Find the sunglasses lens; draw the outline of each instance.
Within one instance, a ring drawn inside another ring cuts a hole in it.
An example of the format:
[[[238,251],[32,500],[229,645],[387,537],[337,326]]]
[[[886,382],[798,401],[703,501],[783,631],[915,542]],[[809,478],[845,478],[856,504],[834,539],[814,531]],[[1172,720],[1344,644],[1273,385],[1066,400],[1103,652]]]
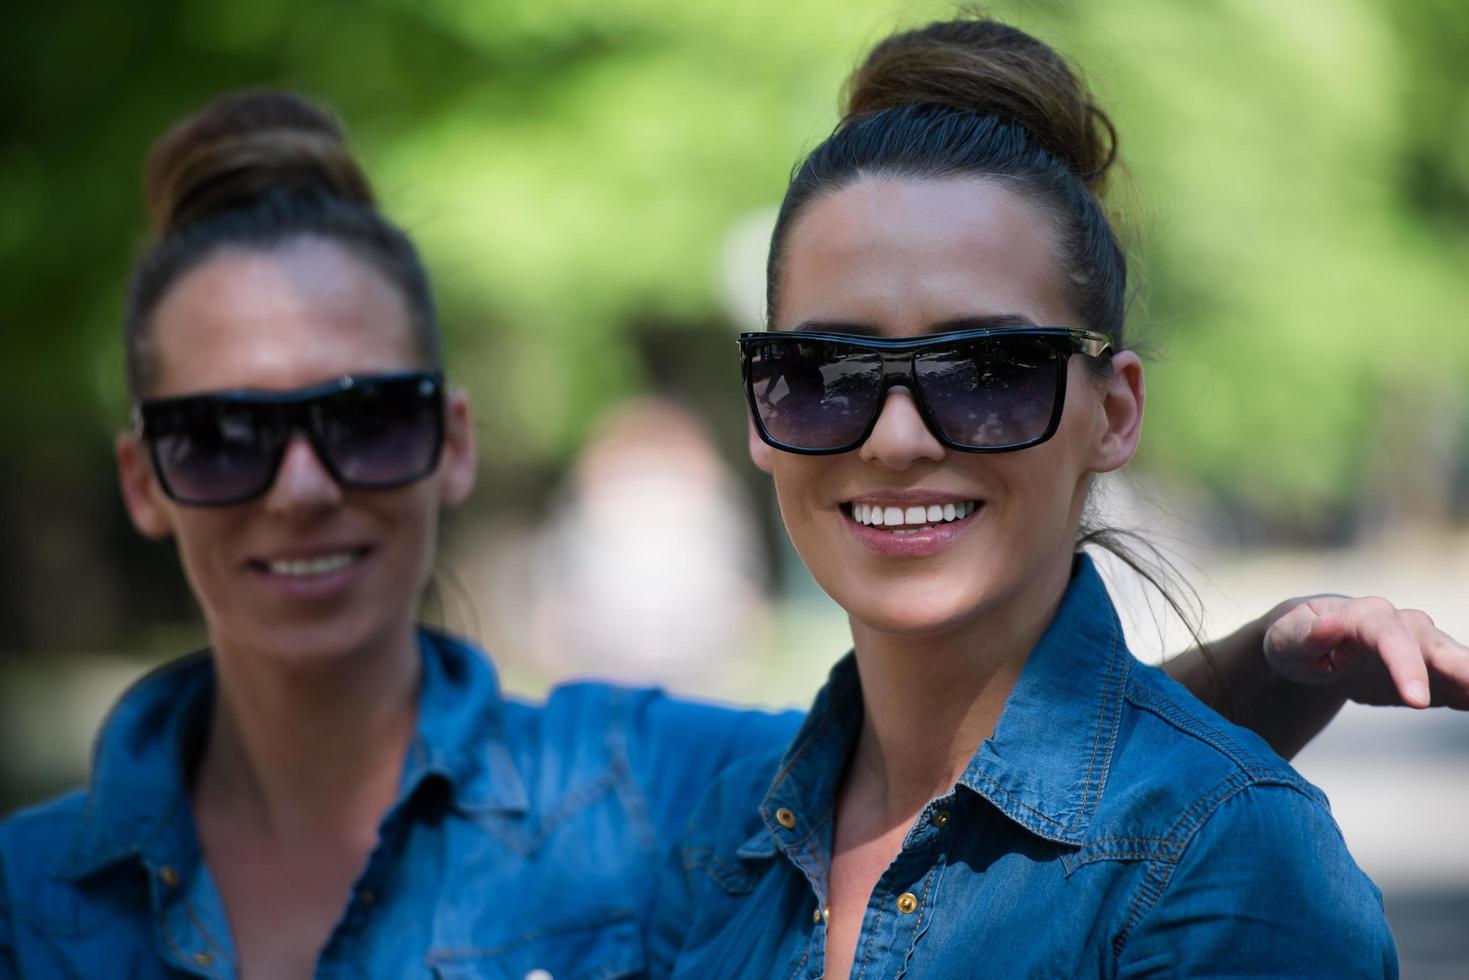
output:
[[[880,354],[843,347],[826,341],[773,340],[756,343],[748,349],[748,380],[754,408],[766,433],[777,442],[794,449],[829,450],[849,446],[860,439],[872,417],[881,392],[882,362]]]
[[[271,481],[282,442],[278,427],[270,413],[261,411],[259,406],[225,404],[203,399],[174,405],[151,416],[148,421],[154,460],[164,483],[175,498],[188,503],[213,504],[245,499],[262,492]]]
[[[363,489],[384,488],[405,484],[427,475],[436,465],[442,441],[442,397],[440,383],[426,375],[367,381],[321,399],[313,408],[312,424],[318,447],[327,457],[344,485]]]
[[[915,368],[916,382],[923,398],[945,438],[962,447],[989,449],[1029,444],[1041,438],[1049,428],[1057,397],[1059,352],[1051,342],[1036,337],[1008,336],[966,342],[919,354]]]

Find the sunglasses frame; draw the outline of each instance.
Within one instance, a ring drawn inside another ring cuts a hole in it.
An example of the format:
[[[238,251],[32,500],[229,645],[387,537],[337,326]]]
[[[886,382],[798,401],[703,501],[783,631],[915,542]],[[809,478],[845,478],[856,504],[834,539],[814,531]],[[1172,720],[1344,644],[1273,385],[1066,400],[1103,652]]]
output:
[[[414,483],[433,473],[441,457],[446,433],[445,380],[441,370],[411,371],[346,375],[312,386],[281,392],[237,389],[138,401],[133,408],[133,429],[146,445],[153,470],[164,493],[180,505],[203,507],[226,507],[248,502],[265,495],[274,484],[292,438],[298,433],[306,437],[319,463],[340,487],[351,490],[391,490]],[[160,464],[155,426],[165,414],[193,404],[255,406],[273,410],[276,417],[283,417],[286,437],[277,450],[261,487],[251,492],[220,500],[200,500],[179,495],[170,483],[164,467]],[[364,483],[346,479],[322,444],[312,420],[312,408],[329,397],[373,384],[411,382],[432,385],[432,392],[424,392],[425,399],[432,397],[435,438],[432,454],[423,469],[396,481]]]
[[[900,386],[908,389],[929,432],[947,449],[972,453],[999,453],[1016,451],[1044,443],[1056,433],[1063,412],[1066,390],[1067,364],[1072,353],[1082,353],[1095,359],[1113,351],[1113,344],[1105,335],[1093,331],[1057,326],[1011,326],[973,329],[903,338],[805,331],[753,331],[739,334],[742,379],[752,420],[760,439],[775,449],[804,456],[838,455],[858,449],[872,434],[891,388]],[[1001,446],[975,447],[958,442],[945,436],[918,383],[915,368],[917,355],[925,351],[967,342],[1008,336],[1050,339],[1056,352],[1057,385],[1052,414],[1043,432],[1033,439]],[[882,363],[878,397],[860,436],[838,447],[815,449],[790,445],[772,437],[761,418],[751,374],[753,346],[774,340],[817,341],[880,355]]]

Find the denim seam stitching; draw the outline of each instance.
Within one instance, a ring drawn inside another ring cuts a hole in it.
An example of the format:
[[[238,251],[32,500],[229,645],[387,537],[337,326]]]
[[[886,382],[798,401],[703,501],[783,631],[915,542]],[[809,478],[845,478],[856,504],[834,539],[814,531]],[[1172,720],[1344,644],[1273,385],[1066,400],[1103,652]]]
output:
[[[876,917],[871,929],[859,929],[858,949],[865,945],[868,947],[863,957],[861,969],[856,980],[863,980],[866,976],[868,967],[871,963],[873,952],[871,948],[871,943],[866,941],[870,935],[880,932],[887,911],[884,906],[879,905]]]
[[[1016,807],[1025,811],[1046,823],[1057,827],[1064,831],[1071,829],[1067,825],[1028,805],[1016,798],[986,773],[974,773],[973,775],[984,782],[987,786],[991,787],[996,795],[1001,797]]]
[[[810,957],[810,942],[808,941],[800,959],[796,964],[791,974],[791,980],[796,980],[806,963]]]
[[[929,923],[926,913],[929,903],[930,892],[936,884],[938,865],[931,865],[925,875],[922,895],[919,899],[918,916],[902,962],[894,979],[899,980],[907,971],[915,951],[917,942],[926,931]]]
[[[186,960],[184,951],[176,941],[171,930],[168,925],[167,918],[160,910],[155,916],[155,920],[158,930],[162,935],[167,946],[178,963],[183,964]],[[194,918],[185,901],[185,909],[191,919]],[[215,971],[210,969],[209,975],[214,975]]]
[[[223,945],[217,942],[211,932],[205,928],[198,916],[192,902],[184,898],[183,903],[188,918],[192,925],[203,937],[206,947],[211,951],[212,955],[223,955],[224,951]]]
[[[1182,832],[1175,854],[1168,861],[1156,860],[1132,902],[1122,930],[1113,940],[1114,956],[1119,956],[1131,932],[1142,918],[1155,906],[1171,882],[1171,877],[1200,829],[1218,809],[1245,789],[1258,784],[1256,780],[1243,778],[1243,774],[1237,773],[1229,776],[1187,810],[1174,826]]]
[[[1112,695],[1113,678],[1121,661],[1118,655],[1119,627],[1114,620],[1110,633],[1107,673],[1103,683],[1101,702],[1099,707],[1096,733],[1084,783],[1081,805],[1070,826],[1075,829],[1084,818],[1090,802],[1094,776],[1097,765],[1097,753],[1105,734],[1110,736],[1101,769],[1104,774],[1109,766],[1115,743],[1115,737],[1119,720],[1122,692]]]
[[[1132,685],[1126,697],[1139,708],[1148,711],[1218,751],[1242,770],[1257,768],[1260,761],[1255,755],[1247,752],[1225,732],[1213,726],[1203,724],[1183,711],[1178,704],[1171,699],[1138,685]]]

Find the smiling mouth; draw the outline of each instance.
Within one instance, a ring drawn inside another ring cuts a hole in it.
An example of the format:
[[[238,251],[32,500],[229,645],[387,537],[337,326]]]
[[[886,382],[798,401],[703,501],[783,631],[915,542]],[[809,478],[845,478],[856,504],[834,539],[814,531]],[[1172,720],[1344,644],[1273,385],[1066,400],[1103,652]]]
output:
[[[916,533],[963,520],[977,511],[983,505],[983,501],[965,501],[939,504],[897,506],[858,502],[841,504],[841,509],[847,517],[864,526],[878,528],[899,535]]]
[[[267,560],[253,560],[248,564],[257,571],[287,578],[304,579],[323,577],[351,566],[362,560],[367,555],[369,548],[357,548],[307,557]]]

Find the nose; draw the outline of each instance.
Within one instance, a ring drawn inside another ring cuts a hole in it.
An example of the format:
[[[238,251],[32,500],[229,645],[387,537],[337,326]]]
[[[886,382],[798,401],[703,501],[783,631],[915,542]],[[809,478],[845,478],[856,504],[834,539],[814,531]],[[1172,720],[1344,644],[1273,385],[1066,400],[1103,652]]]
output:
[[[920,461],[941,461],[947,456],[947,450],[928,428],[909,390],[903,387],[893,387],[886,395],[873,431],[859,449],[859,458],[868,462],[877,462],[896,470],[903,470]]]
[[[318,457],[316,451],[304,435],[297,433],[291,437],[274,480],[265,498],[266,505],[269,512],[286,516],[307,516],[338,506],[342,499],[342,489]]]

